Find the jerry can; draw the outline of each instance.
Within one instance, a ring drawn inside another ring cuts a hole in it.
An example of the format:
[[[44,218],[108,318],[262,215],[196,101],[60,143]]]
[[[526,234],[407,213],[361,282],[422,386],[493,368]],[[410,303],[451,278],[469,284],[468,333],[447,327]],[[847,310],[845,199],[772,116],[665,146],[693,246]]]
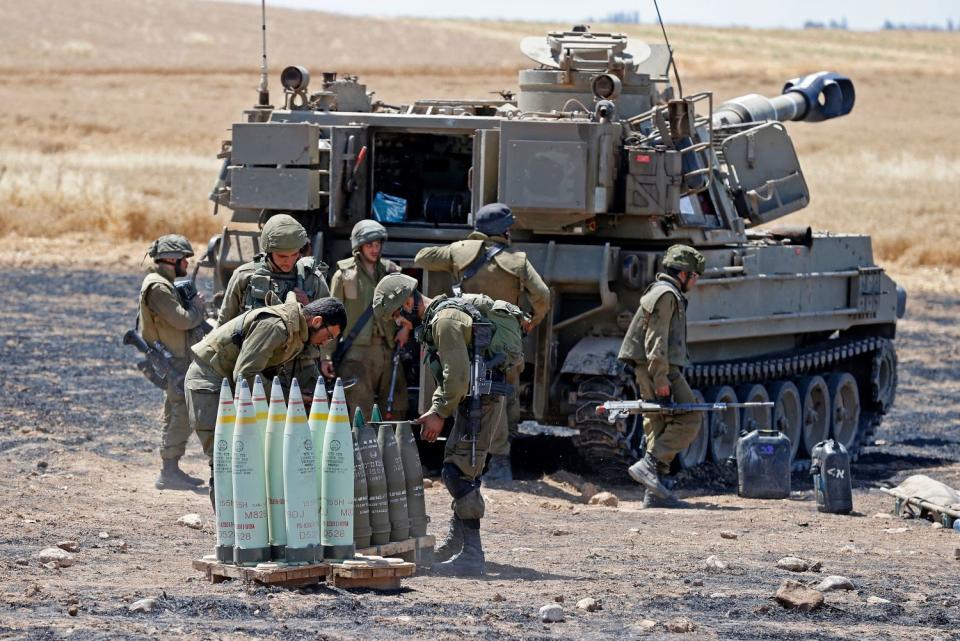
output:
[[[846,514],[852,512],[852,481],[850,473],[850,458],[844,446],[832,439],[828,439],[817,444],[812,451],[810,472],[812,476],[818,511],[827,513]]]
[[[791,489],[791,444],[789,438],[775,430],[755,430],[740,438],[735,449],[738,468],[738,494],[743,497],[776,499],[789,497]]]

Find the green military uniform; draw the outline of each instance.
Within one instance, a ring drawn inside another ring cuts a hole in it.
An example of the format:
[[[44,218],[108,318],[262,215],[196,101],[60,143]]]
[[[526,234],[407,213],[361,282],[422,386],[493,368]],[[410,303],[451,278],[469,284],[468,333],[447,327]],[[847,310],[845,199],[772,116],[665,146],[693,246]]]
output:
[[[258,374],[267,381],[278,375],[286,391],[292,379],[297,378],[302,389],[312,390],[320,374],[315,361],[298,358],[309,345],[309,329],[300,304],[295,301],[249,311],[220,326],[192,348],[194,359],[187,372],[185,383],[190,420],[203,444],[205,454],[212,458],[212,444],[219,400],[219,390],[224,377],[234,383],[243,377],[252,388],[254,377]]]
[[[513,217],[506,206],[496,203],[483,207],[477,214],[478,228],[485,229],[491,234],[478,230],[473,232],[464,240],[445,246],[423,248],[415,256],[415,265],[428,270],[448,272],[465,293],[478,293],[519,306],[524,293],[532,310],[531,324],[536,325],[543,319],[550,307],[550,293],[549,289],[523,252],[510,251],[506,249],[510,242],[503,234],[513,222]],[[505,478],[509,478],[510,430],[515,429],[521,413],[516,392],[507,400],[500,427],[494,435],[490,450],[493,457],[506,457]],[[524,364],[522,360],[507,372],[507,381],[517,389]],[[481,256],[491,254],[496,247],[501,248],[470,278],[464,279],[464,275]],[[499,215],[501,219],[489,221],[485,213],[491,207],[494,218]]]
[[[428,353],[436,355],[435,375],[437,386],[433,395],[430,410],[445,419],[455,415],[454,426],[445,446],[444,463],[455,465],[463,477],[474,482],[482,472],[492,439],[500,427],[504,410],[504,398],[500,396],[482,397],[482,414],[479,432],[476,437],[475,460],[471,462],[473,447],[471,443],[467,417],[468,403],[464,403],[469,391],[471,351],[473,340],[473,318],[466,312],[451,306],[435,312],[436,307],[446,299],[439,296],[426,311],[424,318],[424,347]],[[487,297],[467,294],[463,298],[480,309],[492,306],[494,301]]]
[[[683,292],[695,285],[697,276],[704,273],[705,259],[697,250],[684,245],[674,245],[667,249],[662,261],[663,270],[645,291],[624,339],[618,358],[634,367],[636,380],[642,400],[693,404],[696,400],[681,370],[691,362],[687,349],[687,300]],[[645,414],[643,425],[646,441],[646,451],[643,457],[628,468],[629,476],[646,488],[643,507],[681,507],[680,503],[660,480],[660,475],[666,473],[675,456],[697,437],[702,418],[694,411],[672,414]],[[670,398],[658,398],[658,394],[664,394],[668,389]]]
[[[346,399],[351,412],[358,406],[367,417],[374,402],[384,407],[389,394],[392,371],[392,359],[396,344],[394,338],[395,328],[375,320],[370,315],[344,354],[337,368],[337,374],[345,379],[355,379],[357,383],[345,389]],[[361,264],[361,260],[355,251],[354,256],[337,262],[338,271],[331,278],[331,295],[343,301],[349,322],[342,336],[350,336],[360,319],[371,303],[376,285],[387,274],[401,271],[399,266],[389,260],[381,259],[376,263],[372,276]],[[394,391],[393,411],[400,417],[406,416],[408,399],[406,382],[402,367],[398,367]]]
[[[141,287],[139,305],[139,318],[141,335],[148,345],[158,341],[164,345],[174,358],[173,367],[181,373],[186,371],[190,363],[191,330],[204,321],[204,313],[198,299],[194,299],[188,308],[183,306],[173,284],[173,275],[170,270],[150,267]],[[161,458],[165,460],[179,459],[184,455],[187,441],[191,432],[183,389],[177,389],[175,377],[168,377],[163,414],[163,429],[161,445]]]
[[[303,248],[309,242],[306,230],[291,216],[279,213],[266,220],[261,235],[261,249],[264,253],[257,256],[234,271],[226,288],[218,317],[219,324],[225,324],[246,311],[285,302],[288,294],[297,289],[303,290],[309,302],[329,296],[330,292],[324,277],[327,266],[311,257],[300,258],[291,272],[285,273],[273,270],[269,257],[270,252],[292,251]],[[300,355],[300,368],[309,368],[322,356],[319,348],[308,344]]]
[[[690,363],[686,342],[686,298],[676,280],[665,274],[659,274],[657,279],[643,294],[640,305],[628,329],[618,356],[635,367],[635,377],[642,400],[657,401],[655,389],[669,385],[674,403],[693,403],[697,402],[681,370]],[[659,463],[662,471],[670,465],[675,456],[696,438],[702,419],[695,411],[668,415],[650,414],[644,416],[643,426],[647,441],[647,449]]]

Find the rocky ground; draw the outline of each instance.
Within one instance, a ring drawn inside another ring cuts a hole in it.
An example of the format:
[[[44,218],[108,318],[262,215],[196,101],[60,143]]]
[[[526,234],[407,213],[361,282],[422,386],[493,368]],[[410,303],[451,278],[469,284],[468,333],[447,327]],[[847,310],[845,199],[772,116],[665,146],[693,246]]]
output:
[[[417,638],[448,639],[597,639],[674,636],[703,639],[960,639],[959,535],[920,521],[900,521],[888,516],[893,501],[877,489],[918,471],[960,487],[960,382],[960,328],[954,319],[958,296],[931,293],[912,296],[898,339],[901,368],[897,405],[878,431],[878,442],[854,466],[856,514],[848,517],[817,513],[805,478],[795,477],[795,495],[783,501],[744,500],[730,494],[688,496],[694,508],[680,511],[640,510],[639,493],[631,486],[602,487],[618,496],[617,506],[584,505],[569,476],[555,474],[486,490],[489,517],[483,521],[489,576],[481,581],[415,576],[397,593],[249,588],[233,581],[211,586],[189,563],[212,549],[215,534],[205,494],[155,491],[152,482],[158,467],[158,415],[162,396],[139,375],[119,338],[133,322],[139,275],[76,269],[19,267],[4,271],[5,311],[0,329],[0,526],[0,638],[46,639],[233,638],[332,639]],[[813,587],[832,574],[848,578],[854,589],[825,592],[825,604],[810,613],[784,608],[773,597],[786,578]],[[65,540],[77,542],[69,567],[43,566],[38,553]],[[449,509],[445,491],[436,487],[427,490],[428,510],[438,527]],[[542,623],[539,608],[553,604],[563,608],[563,622]],[[778,567],[778,560],[798,556],[816,569],[799,572]],[[205,464],[194,441],[185,467],[199,475]],[[186,512],[202,515],[200,530],[176,524]],[[151,599],[142,612],[130,608],[144,598]]]

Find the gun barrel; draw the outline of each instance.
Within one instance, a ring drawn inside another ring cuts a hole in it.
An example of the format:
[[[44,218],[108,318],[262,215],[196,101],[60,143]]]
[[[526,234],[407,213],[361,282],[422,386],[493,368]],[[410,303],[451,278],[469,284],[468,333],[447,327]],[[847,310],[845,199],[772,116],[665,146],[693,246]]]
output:
[[[133,345],[136,349],[142,353],[147,354],[151,351],[149,346],[135,330],[131,329],[124,334],[122,341],[124,345]]]
[[[855,101],[855,91],[853,83],[850,79],[833,72],[824,71],[786,81],[781,95],[771,98],[756,94],[744,95],[724,103],[713,112],[713,126],[732,125],[771,120],[816,122],[846,115],[852,111]]]

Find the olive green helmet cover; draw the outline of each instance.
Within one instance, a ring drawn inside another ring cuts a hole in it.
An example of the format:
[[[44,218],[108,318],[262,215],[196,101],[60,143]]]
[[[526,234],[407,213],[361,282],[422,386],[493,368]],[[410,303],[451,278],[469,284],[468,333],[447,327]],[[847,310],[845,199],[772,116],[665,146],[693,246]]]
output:
[[[182,258],[188,258],[194,255],[191,244],[184,236],[172,234],[162,236],[153,242],[148,251],[148,255],[155,260],[164,259],[171,259],[178,260]]]
[[[387,231],[382,224],[374,220],[366,219],[358,222],[353,228],[351,234],[351,248],[355,252],[361,245],[379,240],[385,242],[388,236]]]
[[[390,318],[417,289],[417,280],[402,273],[391,273],[384,277],[377,285],[374,292],[372,303],[373,313],[376,319],[381,322]]]
[[[661,264],[665,267],[669,267],[681,271],[694,272],[701,276],[704,272],[705,266],[705,258],[698,250],[686,245],[673,245],[667,249]]]
[[[299,250],[308,244],[309,240],[307,233],[303,226],[291,216],[286,214],[277,214],[268,219],[261,230],[260,250],[265,253],[280,252]]]

